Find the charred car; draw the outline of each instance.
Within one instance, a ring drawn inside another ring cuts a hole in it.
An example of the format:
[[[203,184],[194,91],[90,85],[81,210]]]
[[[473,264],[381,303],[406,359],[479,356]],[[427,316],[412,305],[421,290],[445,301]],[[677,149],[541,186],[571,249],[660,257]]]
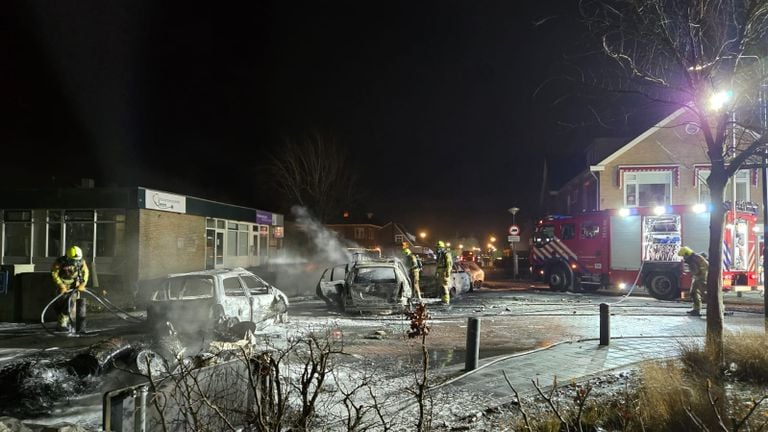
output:
[[[398,259],[372,259],[337,266],[326,269],[320,279],[316,288],[317,295],[326,302],[327,306],[338,308],[345,312],[354,311],[398,311],[406,308],[412,295],[412,287],[411,282],[404,267]]]
[[[242,268],[220,269],[169,275],[154,285],[147,299],[147,321],[151,326],[171,322],[178,331],[193,329],[200,330],[229,329],[241,323],[251,323],[247,327],[254,329],[263,328],[272,323],[285,321],[289,302],[285,294],[256,275]]]

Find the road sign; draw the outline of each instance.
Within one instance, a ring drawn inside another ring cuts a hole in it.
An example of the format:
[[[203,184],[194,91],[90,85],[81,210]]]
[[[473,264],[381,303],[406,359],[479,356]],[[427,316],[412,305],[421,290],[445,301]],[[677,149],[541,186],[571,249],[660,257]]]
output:
[[[511,225],[509,228],[509,234],[513,236],[517,236],[520,234],[520,230],[518,226],[516,225]]]
[[[513,243],[520,242],[520,236],[518,235],[511,235],[509,236],[508,237],[508,242]]]

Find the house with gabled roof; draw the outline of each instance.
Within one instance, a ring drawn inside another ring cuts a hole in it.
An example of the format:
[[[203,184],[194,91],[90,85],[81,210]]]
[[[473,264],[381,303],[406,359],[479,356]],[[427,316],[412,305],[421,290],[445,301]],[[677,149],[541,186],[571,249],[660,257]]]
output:
[[[710,168],[704,141],[691,113],[684,109],[680,109],[666,117],[643,133],[606,154],[587,154],[585,169],[557,191],[550,192],[550,209],[556,212],[569,213],[630,207],[646,207],[662,205],[690,205],[709,202],[709,193],[706,183]],[[737,204],[744,203],[753,207],[762,205],[761,188],[758,169],[748,168],[737,171],[727,186],[724,199],[729,202],[735,198]]]

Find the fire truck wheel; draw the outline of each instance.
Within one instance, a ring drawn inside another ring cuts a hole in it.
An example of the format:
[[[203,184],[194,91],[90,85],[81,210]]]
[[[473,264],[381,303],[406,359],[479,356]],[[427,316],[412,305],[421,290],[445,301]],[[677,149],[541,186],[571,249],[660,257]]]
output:
[[[558,291],[566,291],[570,285],[570,276],[569,272],[565,269],[561,267],[554,267],[549,271],[548,282],[551,290]]]
[[[679,297],[680,293],[676,278],[667,273],[650,273],[645,280],[645,284],[649,294],[653,297],[660,300],[671,300]]]

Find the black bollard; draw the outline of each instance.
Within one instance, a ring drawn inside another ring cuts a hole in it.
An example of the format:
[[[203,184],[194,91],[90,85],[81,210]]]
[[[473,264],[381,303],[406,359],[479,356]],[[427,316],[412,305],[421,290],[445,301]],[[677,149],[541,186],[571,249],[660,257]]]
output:
[[[600,345],[605,346],[609,345],[610,339],[610,308],[608,304],[602,303],[599,305],[600,315]]]
[[[466,353],[465,370],[470,371],[476,369],[478,364],[479,356],[480,321],[479,318],[470,317],[468,320],[467,332]]]
[[[76,333],[81,333],[85,331],[86,325],[86,299],[82,297],[78,296],[75,303],[75,314],[76,318],[75,323],[75,329]]]

